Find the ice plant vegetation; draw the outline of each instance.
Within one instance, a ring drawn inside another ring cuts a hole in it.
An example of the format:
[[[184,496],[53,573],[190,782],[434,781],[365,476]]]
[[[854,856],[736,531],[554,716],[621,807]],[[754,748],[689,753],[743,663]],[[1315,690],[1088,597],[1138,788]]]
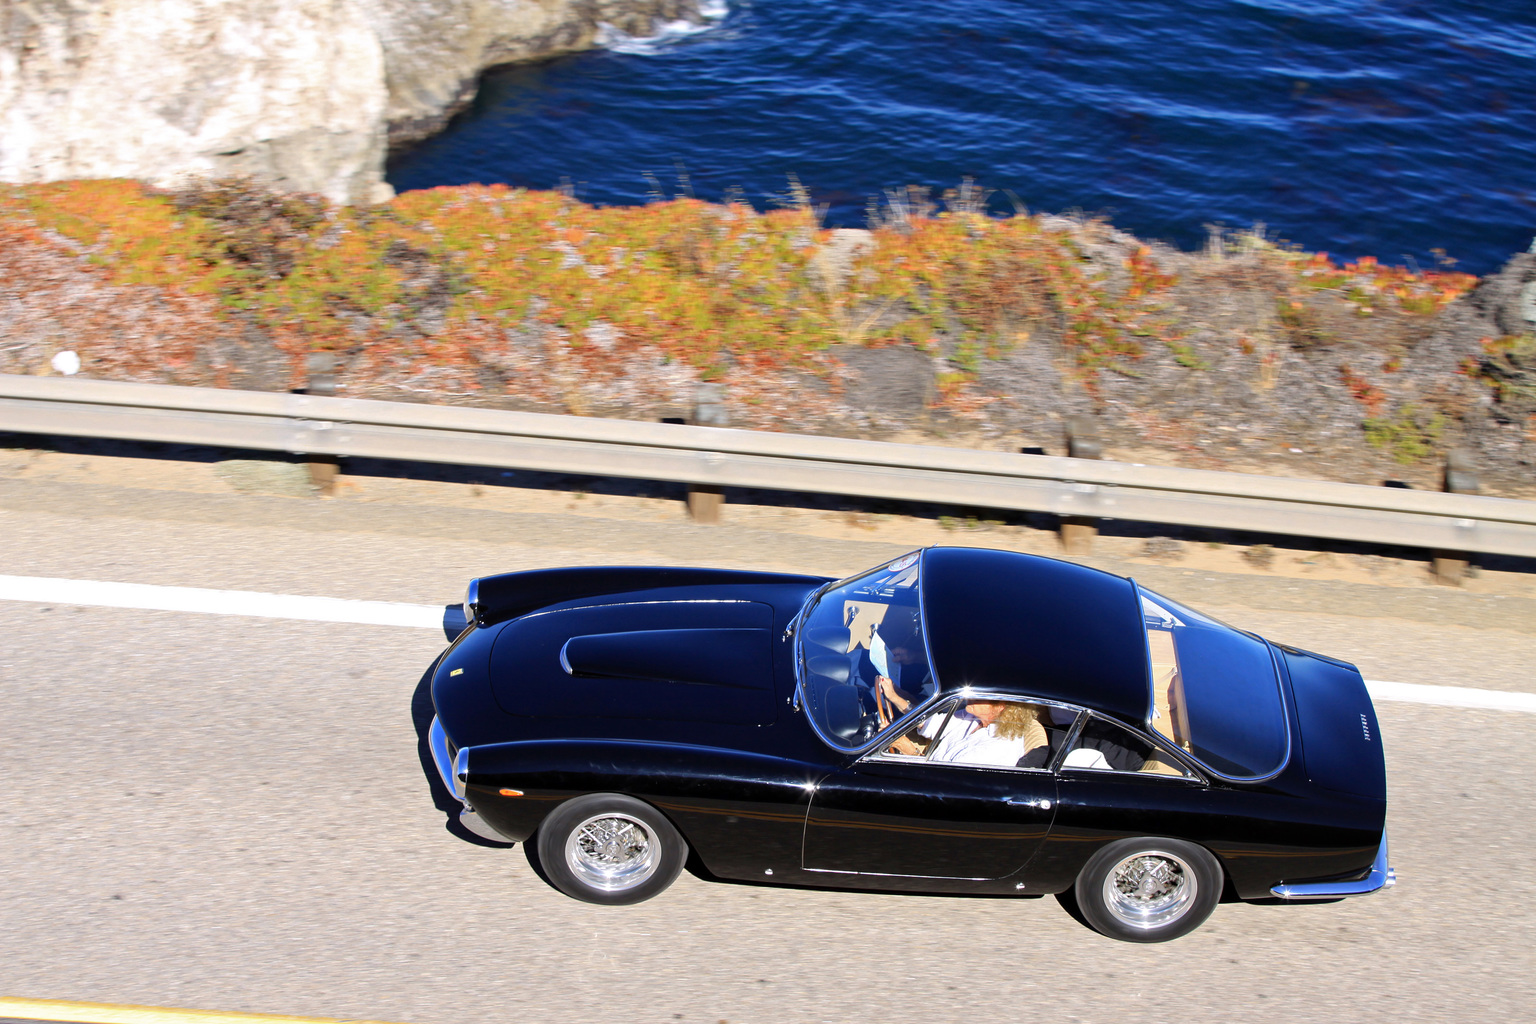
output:
[[[1034,320],[1060,318],[1085,369],[1140,355],[1136,306],[1167,283],[1141,273],[1136,287],[1119,299],[1094,279],[1071,238],[1026,216],[1004,219],[936,212],[884,231],[838,275],[820,256],[830,236],[807,205],[759,213],[744,205],[713,205],[686,197],[635,208],[595,208],[557,193],[492,187],[442,188],[405,194],[383,208],[330,207],[319,199],[271,194],[242,182],[225,182],[173,194],[153,192],[121,180],[11,189],[0,201],[6,231],[76,243],[115,284],[153,286],[212,299],[222,311],[256,321],[294,355],[308,348],[337,348],[372,359],[416,359],[437,367],[469,366],[477,348],[500,329],[542,327],[558,331],[578,362],[613,362],[613,344],[657,350],[712,377],[730,364],[815,366],[817,353],[837,344],[914,344],[936,353],[953,347],[958,371],[1014,343]],[[589,341],[594,324],[612,345]]]
[[[529,403],[574,412],[611,412],[698,380],[724,380],[735,401],[764,409],[760,425],[794,421],[782,374],[823,382],[835,394],[840,356],[859,348],[911,347],[935,360],[933,406],[964,414],[992,400],[977,384],[987,365],[1042,336],[1059,345],[1066,374],[1094,395],[1105,373],[1133,379],[1151,352],[1193,372],[1209,368],[1212,353],[1195,348],[1184,291],[1199,291],[1214,274],[1261,293],[1292,348],[1325,345],[1339,332],[1338,318],[1318,313],[1321,295],[1359,321],[1428,319],[1477,283],[1472,275],[1382,266],[1370,258],[1344,264],[1247,235],[1236,240],[1240,256],[1209,264],[1200,282],[1181,282],[1181,264],[1135,241],[1106,258],[1101,221],[1028,215],[988,217],[981,192],[968,183],[936,203],[912,189],[875,211],[869,233],[826,230],[803,189],[793,187],[786,208],[769,210],[679,198],[626,208],[596,208],[558,192],[475,185],[408,192],[379,207],[344,207],[235,180],[160,192],[127,180],[0,187],[0,266],[16,297],[7,368],[30,372],[64,349],[78,351],[86,375],[229,386],[299,387],[306,352],[335,350],[349,394],[413,392],[438,400]],[[1384,415],[1379,393],[1346,367],[1343,375],[1370,418]],[[593,383],[607,381],[614,402],[594,404]],[[1245,354],[1270,341],[1236,338]]]

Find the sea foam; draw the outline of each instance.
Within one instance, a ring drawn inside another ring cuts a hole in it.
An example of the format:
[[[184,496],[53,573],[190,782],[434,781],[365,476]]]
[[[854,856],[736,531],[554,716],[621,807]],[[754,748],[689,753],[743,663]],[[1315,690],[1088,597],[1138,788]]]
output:
[[[652,55],[675,43],[715,29],[728,16],[729,10],[727,0],[702,0],[698,7],[698,15],[705,20],[698,22],[682,19],[663,21],[658,19],[652,22],[652,35],[635,36],[625,32],[606,22],[599,22],[594,41],[597,46],[618,53],[637,55]]]

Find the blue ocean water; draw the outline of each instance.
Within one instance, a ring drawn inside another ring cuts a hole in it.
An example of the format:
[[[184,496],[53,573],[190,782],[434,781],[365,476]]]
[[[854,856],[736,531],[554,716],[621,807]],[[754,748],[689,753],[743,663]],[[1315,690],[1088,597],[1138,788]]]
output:
[[[786,192],[786,175],[798,175],[835,226],[862,226],[869,197],[910,184],[949,189],[968,176],[994,190],[993,208],[1103,213],[1124,229],[1191,248],[1203,241],[1209,222],[1242,229],[1262,221],[1272,236],[1344,257],[1434,265],[1438,248],[1477,274],[1492,271],[1536,236],[1536,2],[1524,0],[908,0],[735,0],[702,32],[668,31],[649,41],[610,36],[610,48],[489,73],[476,103],[443,134],[392,159],[388,178],[398,190],[474,182],[553,188],[567,181],[588,203],[636,204],[658,191],[718,200],[737,189],[761,209]]]

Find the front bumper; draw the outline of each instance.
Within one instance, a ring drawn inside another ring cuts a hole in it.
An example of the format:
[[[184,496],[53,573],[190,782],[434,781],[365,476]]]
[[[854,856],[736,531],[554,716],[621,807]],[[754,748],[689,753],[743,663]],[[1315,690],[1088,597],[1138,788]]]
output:
[[[460,803],[464,802],[464,779],[467,775],[467,749],[460,750],[457,757],[451,756],[448,738],[438,718],[434,716],[429,729],[428,740],[433,759],[439,775],[445,786]]]
[[[1287,900],[1312,900],[1333,899],[1370,894],[1392,887],[1396,881],[1395,869],[1390,866],[1389,861],[1387,837],[1384,831],[1372,868],[1362,880],[1346,882],[1342,881],[1285,883],[1272,887],[1271,892],[1273,896]]]
[[[465,799],[465,784],[468,774],[468,748],[460,748],[455,755],[450,755],[450,745],[445,731],[435,715],[428,732],[428,742],[435,766],[446,788],[463,806],[459,814],[459,821],[470,832],[482,838],[496,842],[505,843],[509,841],[484,821]]]

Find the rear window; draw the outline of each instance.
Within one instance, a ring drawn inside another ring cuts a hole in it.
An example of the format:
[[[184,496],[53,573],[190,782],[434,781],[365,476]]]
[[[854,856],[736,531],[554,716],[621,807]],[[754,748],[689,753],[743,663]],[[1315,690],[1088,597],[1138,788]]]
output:
[[[1289,753],[1289,736],[1280,682],[1267,644],[1158,594],[1139,588],[1151,664],[1153,712],[1150,727],[1219,774],[1236,780],[1268,777],[1284,766]]]

